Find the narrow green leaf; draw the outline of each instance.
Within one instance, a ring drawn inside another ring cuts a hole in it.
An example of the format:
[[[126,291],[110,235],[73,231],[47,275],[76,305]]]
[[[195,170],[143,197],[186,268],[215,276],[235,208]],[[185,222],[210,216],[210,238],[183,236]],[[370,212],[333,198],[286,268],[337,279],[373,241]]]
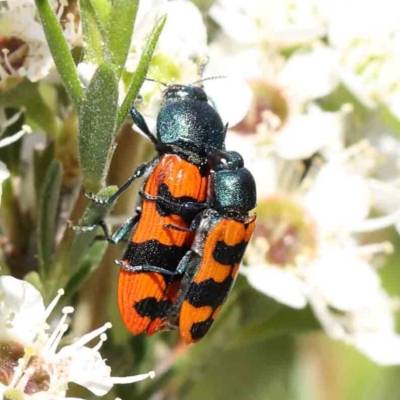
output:
[[[61,163],[57,161],[53,161],[50,165],[48,170],[41,190],[39,212],[38,239],[39,272],[42,280],[45,280],[52,257],[53,253],[55,230],[56,232],[56,218],[58,209],[60,192],[62,177],[62,167]]]
[[[57,119],[52,111],[48,105],[40,95],[35,98],[29,98],[25,101],[24,105],[26,106],[26,115],[42,128],[49,136],[55,138],[57,135],[62,124]]]
[[[116,68],[117,76],[119,78],[123,70],[127,57],[131,42],[132,34],[138,7],[138,0],[116,0],[114,2],[110,18],[107,29],[108,37],[108,50],[110,54],[111,61]]]
[[[397,136],[400,136],[400,120],[387,106],[383,105],[381,105],[379,109],[380,115],[384,124],[390,128]]]
[[[58,132],[60,124],[52,109],[49,106],[44,99],[39,89],[38,83],[33,83],[26,80],[12,89],[5,92],[0,92],[0,105],[10,107],[21,108],[23,105],[26,109],[26,115],[36,123],[50,136],[55,137]]]
[[[118,115],[117,124],[117,128],[120,127],[130,107],[137,96],[146,76],[150,63],[160,35],[165,24],[166,20],[166,16],[164,16],[158,20],[155,26],[151,32],[148,38],[142,55],[137,69],[130,84],[128,89],[127,94],[120,108]]]
[[[87,252],[84,258],[78,268],[78,270],[71,278],[68,282],[65,288],[65,294],[68,299],[75,294],[79,289],[81,285],[84,281],[90,274],[96,270],[100,263],[103,258],[108,246],[108,241],[98,241],[91,246]]]
[[[43,148],[34,149],[33,155],[34,171],[34,182],[35,196],[37,207],[38,209],[40,206],[40,200],[41,190],[45,181],[45,177],[46,175],[52,160],[54,159],[54,145],[50,143],[50,145]]]
[[[27,98],[36,97],[39,92],[38,85],[40,84],[31,82],[26,79],[20,83],[16,86],[6,91],[0,91],[0,105],[5,106],[19,107],[24,104]]]
[[[101,23],[96,16],[95,11],[90,0],[80,0],[80,13],[82,22],[82,26],[83,36],[85,39],[85,48],[84,59],[96,65],[100,64],[103,58],[103,43],[104,43],[102,35],[104,33],[104,29],[101,25]]]
[[[90,0],[93,8],[95,11],[97,18],[99,22],[102,26],[106,26],[112,9],[112,7],[114,7],[109,0]]]
[[[79,79],[76,68],[67,43],[63,35],[61,27],[57,18],[50,5],[48,0],[35,0],[38,9],[48,44],[56,66],[65,86],[67,91],[75,105],[78,106],[84,97],[84,92]]]
[[[114,148],[113,144],[115,133],[115,122],[117,114],[117,102],[118,92],[117,83],[113,69],[109,64],[103,63],[98,68],[87,90],[85,99],[82,103],[79,112],[80,116],[79,139],[80,164],[83,172],[85,190],[89,192],[97,192],[103,186]]]

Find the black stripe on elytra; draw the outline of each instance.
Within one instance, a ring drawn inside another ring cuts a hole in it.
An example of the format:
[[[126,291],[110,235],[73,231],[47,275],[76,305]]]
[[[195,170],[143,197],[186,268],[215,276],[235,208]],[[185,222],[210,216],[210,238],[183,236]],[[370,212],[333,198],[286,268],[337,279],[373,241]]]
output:
[[[157,301],[154,297],[149,297],[134,303],[133,306],[136,312],[141,316],[150,318],[152,321],[158,318],[163,318],[165,315],[167,310],[171,307],[172,303],[170,300],[161,300]]]
[[[172,214],[181,216],[182,219],[189,224],[190,224],[197,214],[198,214],[199,210],[194,210],[182,209],[181,204],[188,203],[198,203],[198,200],[190,196],[186,196],[174,197],[171,192],[167,184],[163,183],[158,186],[158,195],[161,199],[156,201],[156,209],[159,215],[163,217],[169,216]],[[162,199],[167,200],[173,204],[162,203]]]
[[[200,283],[192,283],[186,296],[186,300],[193,306],[197,308],[208,306],[214,310],[218,308],[225,300],[234,282],[233,278],[229,276],[222,282],[217,282],[212,279],[207,279]]]
[[[218,241],[213,252],[213,256],[216,261],[222,264],[227,265],[233,266],[241,261],[244,255],[248,242],[244,241],[232,246],[228,245],[222,241]]]
[[[204,337],[210,328],[214,321],[215,320],[211,317],[206,320],[201,322],[193,323],[190,330],[191,335],[193,340],[198,340]]]
[[[134,266],[150,265],[173,271],[175,271],[181,259],[189,249],[183,246],[182,247],[174,245],[165,245],[156,240],[151,240],[140,243],[136,243],[130,242],[124,254],[123,259],[127,261],[129,265]]]

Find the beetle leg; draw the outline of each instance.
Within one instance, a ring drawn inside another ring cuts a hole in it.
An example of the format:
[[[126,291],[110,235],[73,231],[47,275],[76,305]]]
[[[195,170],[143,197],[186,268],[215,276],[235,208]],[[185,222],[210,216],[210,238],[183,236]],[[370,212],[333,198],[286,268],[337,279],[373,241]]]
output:
[[[143,176],[145,173],[149,164],[144,162],[143,164],[139,165],[132,176],[128,180],[111,196],[107,199],[101,199],[96,195],[92,193],[86,194],[84,195],[98,205],[104,205],[111,204],[127,189],[128,189],[135,180]]]
[[[141,113],[133,106],[130,109],[130,113],[134,123],[139,127],[142,132],[150,139],[155,146],[157,146],[158,142],[155,136],[151,133],[145,120]]]
[[[154,272],[172,276],[181,274],[177,271],[172,271],[159,267],[150,265],[132,266],[129,265],[125,262],[121,260],[116,260],[115,263],[120,266],[124,269],[130,272]]]
[[[146,193],[141,189],[138,194],[143,198],[147,200],[153,201],[157,201],[163,205],[168,206],[177,211],[179,214],[185,211],[194,211],[199,212],[203,210],[207,207],[207,203],[188,202],[180,203],[168,200],[161,196],[153,196]]]

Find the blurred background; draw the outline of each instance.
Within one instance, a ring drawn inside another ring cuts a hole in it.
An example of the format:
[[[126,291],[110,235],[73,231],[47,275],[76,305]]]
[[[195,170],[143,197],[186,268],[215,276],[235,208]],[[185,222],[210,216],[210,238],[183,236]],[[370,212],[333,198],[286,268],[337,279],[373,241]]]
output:
[[[122,186],[138,165],[154,156],[154,148],[124,115],[110,129],[100,113],[79,113],[63,72],[45,36],[34,1],[0,1],[0,178],[2,182],[1,219],[1,273],[31,282],[49,303],[59,286],[65,287],[64,303],[75,307],[67,342],[111,320],[113,327],[101,351],[114,375],[123,376],[155,369],[156,378],[139,384],[114,387],[104,398],[171,400],[223,399],[236,400],[361,400],[400,399],[396,385],[400,376],[400,335],[397,329],[400,288],[400,2],[393,0],[246,0],[142,0],[138,6],[133,35],[125,43],[127,55],[120,67],[116,98],[121,111],[133,79],[141,73],[141,55],[145,53],[151,29],[162,15],[168,16],[149,65],[146,77],[166,83],[201,84],[225,123],[229,124],[226,149],[239,151],[256,179],[258,196],[257,227],[232,292],[208,335],[196,345],[185,346],[176,332],[162,332],[150,337],[133,337],[120,320],[116,299],[118,268],[113,261],[120,258],[125,244],[113,246],[87,238],[76,245],[81,236],[69,229],[67,221],[82,225],[87,217],[98,219],[82,192],[98,191],[108,185]],[[96,52],[97,39],[84,2],[55,0],[51,2],[83,89],[87,90],[102,59]],[[153,133],[164,85],[145,80],[135,101]],[[105,220],[114,231],[135,212],[139,181],[120,198]],[[91,99],[108,97],[110,88],[105,79]],[[95,398],[89,392],[72,385],[68,395]],[[95,179],[89,168],[101,162],[102,173]],[[116,136],[95,136],[102,125]],[[122,46],[125,38],[117,35],[113,46]]]

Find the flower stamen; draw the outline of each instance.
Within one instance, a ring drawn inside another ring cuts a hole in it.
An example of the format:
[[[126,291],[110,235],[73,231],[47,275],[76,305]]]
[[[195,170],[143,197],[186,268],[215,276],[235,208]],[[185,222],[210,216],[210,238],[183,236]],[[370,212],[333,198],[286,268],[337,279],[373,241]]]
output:
[[[95,338],[99,336],[107,330],[111,328],[112,324],[108,322],[101,327],[83,336],[78,340],[74,343],[63,349],[64,350],[63,354],[64,358],[68,354],[80,349],[82,347]]]
[[[384,241],[386,242],[377,243],[361,246],[355,249],[358,255],[363,256],[368,256],[370,255],[383,253],[386,254],[390,254],[393,252],[394,248],[392,243],[388,241]]]
[[[52,352],[56,352],[55,351],[63,335],[66,331],[68,328],[68,324],[65,323],[69,313],[70,314],[71,313],[75,310],[71,307],[66,307],[62,310],[63,314],[63,315],[59,322],[57,326],[54,330],[50,337],[45,345],[45,350]]]
[[[107,335],[104,333],[100,335],[100,339],[98,344],[92,348],[94,349],[92,350],[99,351],[103,344],[107,339]]]
[[[2,49],[2,50],[4,62],[6,66],[9,70],[11,75],[17,75],[17,72],[11,64],[10,59],[9,61],[8,54],[10,53],[9,49],[5,48]]]
[[[61,297],[62,296],[64,295],[64,291],[63,289],[59,289],[57,293],[57,296],[54,298],[46,309],[44,315],[44,320],[47,320],[50,315],[56,306]]]
[[[0,148],[6,147],[7,146],[17,141],[22,138],[25,134],[29,134],[33,132],[32,131],[31,127],[27,125],[23,125],[21,130],[14,134],[5,138],[0,140]]]
[[[387,228],[395,224],[400,221],[400,209],[382,217],[367,219],[361,222],[350,230],[354,233],[363,233],[370,232]]]
[[[137,375],[136,376],[120,377],[114,377],[110,378],[113,384],[123,384],[134,383],[148,378],[152,379],[156,376],[154,371],[150,371],[149,373]]]

